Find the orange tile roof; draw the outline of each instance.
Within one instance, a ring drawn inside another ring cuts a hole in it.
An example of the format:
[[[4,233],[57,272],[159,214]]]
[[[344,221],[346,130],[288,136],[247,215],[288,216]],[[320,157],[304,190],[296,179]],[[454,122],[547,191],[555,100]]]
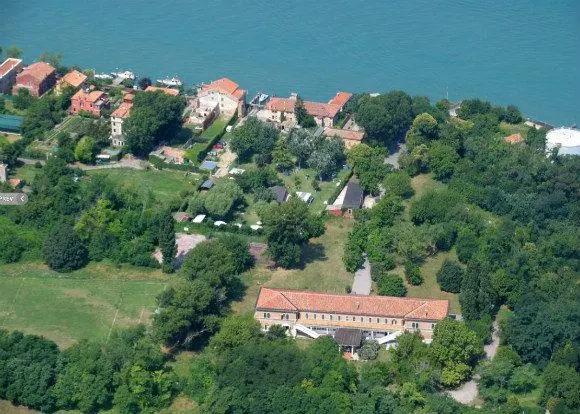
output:
[[[201,89],[202,91],[219,90],[234,96],[239,99],[242,99],[246,93],[246,91],[239,88],[238,84],[227,78],[222,78],[217,80],[213,81],[208,85],[203,85]]]
[[[516,134],[512,134],[504,138],[505,142],[509,143],[510,144],[518,144],[524,142],[524,139],[520,133],[514,133]]]
[[[123,102],[116,110],[112,112],[111,117],[124,118],[128,117],[130,113],[130,109],[132,108],[133,104],[129,102]]]
[[[87,80],[87,76],[80,72],[76,70],[73,70],[62,77],[61,81],[67,83],[72,86],[76,88],[79,87]]]
[[[309,114],[315,117],[321,118],[325,117],[334,118],[341,108],[337,105],[323,103],[308,101],[304,101],[304,106],[308,114]]]
[[[83,90],[79,90],[71,99],[73,100],[78,99],[88,100],[88,101],[93,103],[97,101],[102,98],[105,94],[104,92],[95,90],[93,91],[88,92],[88,93]]]
[[[449,306],[449,300],[444,300],[417,298],[405,298],[381,296],[348,295],[268,288],[262,286],[256,305],[256,310],[313,312],[403,318],[417,320],[440,320],[448,316]]]
[[[290,113],[294,113],[295,110],[296,100],[291,98],[286,98],[272,97],[269,102],[266,103],[265,108],[272,111],[278,111]]]
[[[144,90],[150,92],[161,91],[165,93],[173,96],[177,96],[179,94],[179,90],[169,88],[157,87],[151,86],[149,86]]]
[[[352,96],[352,94],[347,92],[338,92],[334,98],[329,101],[329,104],[337,105],[341,108],[349,101]]]
[[[0,66],[0,78],[1,78],[11,71],[14,70],[12,69],[20,64],[21,64],[22,60],[18,59],[11,58],[7,58]]]
[[[360,141],[364,138],[364,132],[357,131],[347,130],[332,128],[327,127],[324,131],[324,135],[330,137],[337,136],[345,140]]]
[[[239,85],[227,78],[223,78],[213,81],[209,85],[205,85],[201,88],[204,90],[217,89],[221,89],[227,92],[227,93],[234,94],[239,87]]]
[[[39,81],[43,80],[50,75],[55,72],[55,68],[45,62],[40,61],[30,65],[23,70],[19,75],[29,75],[33,77]]]

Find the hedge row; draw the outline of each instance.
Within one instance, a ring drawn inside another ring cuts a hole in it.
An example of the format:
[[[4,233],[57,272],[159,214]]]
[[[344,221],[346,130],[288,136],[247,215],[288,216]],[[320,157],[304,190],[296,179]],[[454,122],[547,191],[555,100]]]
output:
[[[205,148],[198,153],[197,158],[197,162],[202,162],[205,158],[208,152],[212,150],[213,146],[222,138],[226,131],[227,126],[234,124],[237,119],[237,111],[224,126],[221,131],[208,141]]]

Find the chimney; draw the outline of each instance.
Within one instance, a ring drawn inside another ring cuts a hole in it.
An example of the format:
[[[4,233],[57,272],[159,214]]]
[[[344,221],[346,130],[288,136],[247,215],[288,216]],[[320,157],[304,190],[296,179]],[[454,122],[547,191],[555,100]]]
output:
[[[356,308],[359,309],[360,305],[360,303],[358,302],[356,302]]]

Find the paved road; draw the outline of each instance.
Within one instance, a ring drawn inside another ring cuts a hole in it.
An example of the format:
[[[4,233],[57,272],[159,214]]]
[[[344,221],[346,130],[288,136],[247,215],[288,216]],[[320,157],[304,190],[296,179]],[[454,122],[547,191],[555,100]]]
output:
[[[351,292],[353,294],[366,295],[370,295],[372,281],[371,276],[371,267],[367,257],[365,260],[361,268],[356,271],[353,282]]]
[[[477,398],[478,394],[477,382],[473,379],[464,384],[456,390],[447,391],[447,394],[459,402],[467,405],[473,403],[476,398]],[[486,355],[486,359],[492,359],[496,354],[499,344],[498,324],[494,321],[493,325],[492,340],[490,344],[484,346],[484,351]]]
[[[385,162],[392,165],[395,169],[399,169],[399,163],[398,161],[400,157],[404,152],[406,149],[404,143],[397,142],[390,145],[388,149],[390,154],[386,157]]]

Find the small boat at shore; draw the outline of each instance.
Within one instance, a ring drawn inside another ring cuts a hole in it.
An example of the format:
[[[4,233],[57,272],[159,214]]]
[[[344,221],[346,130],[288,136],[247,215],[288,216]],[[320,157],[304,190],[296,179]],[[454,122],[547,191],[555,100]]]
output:
[[[100,74],[94,74],[94,78],[99,79],[113,79],[113,76],[109,75],[111,74],[102,73]]]
[[[121,72],[112,72],[111,75],[117,78],[128,79],[134,80],[135,79],[135,75],[133,72],[129,71],[125,71]]]
[[[182,86],[182,83],[180,79],[176,77],[171,77],[173,78],[168,78],[160,80],[158,80],[156,81],[166,86]]]

